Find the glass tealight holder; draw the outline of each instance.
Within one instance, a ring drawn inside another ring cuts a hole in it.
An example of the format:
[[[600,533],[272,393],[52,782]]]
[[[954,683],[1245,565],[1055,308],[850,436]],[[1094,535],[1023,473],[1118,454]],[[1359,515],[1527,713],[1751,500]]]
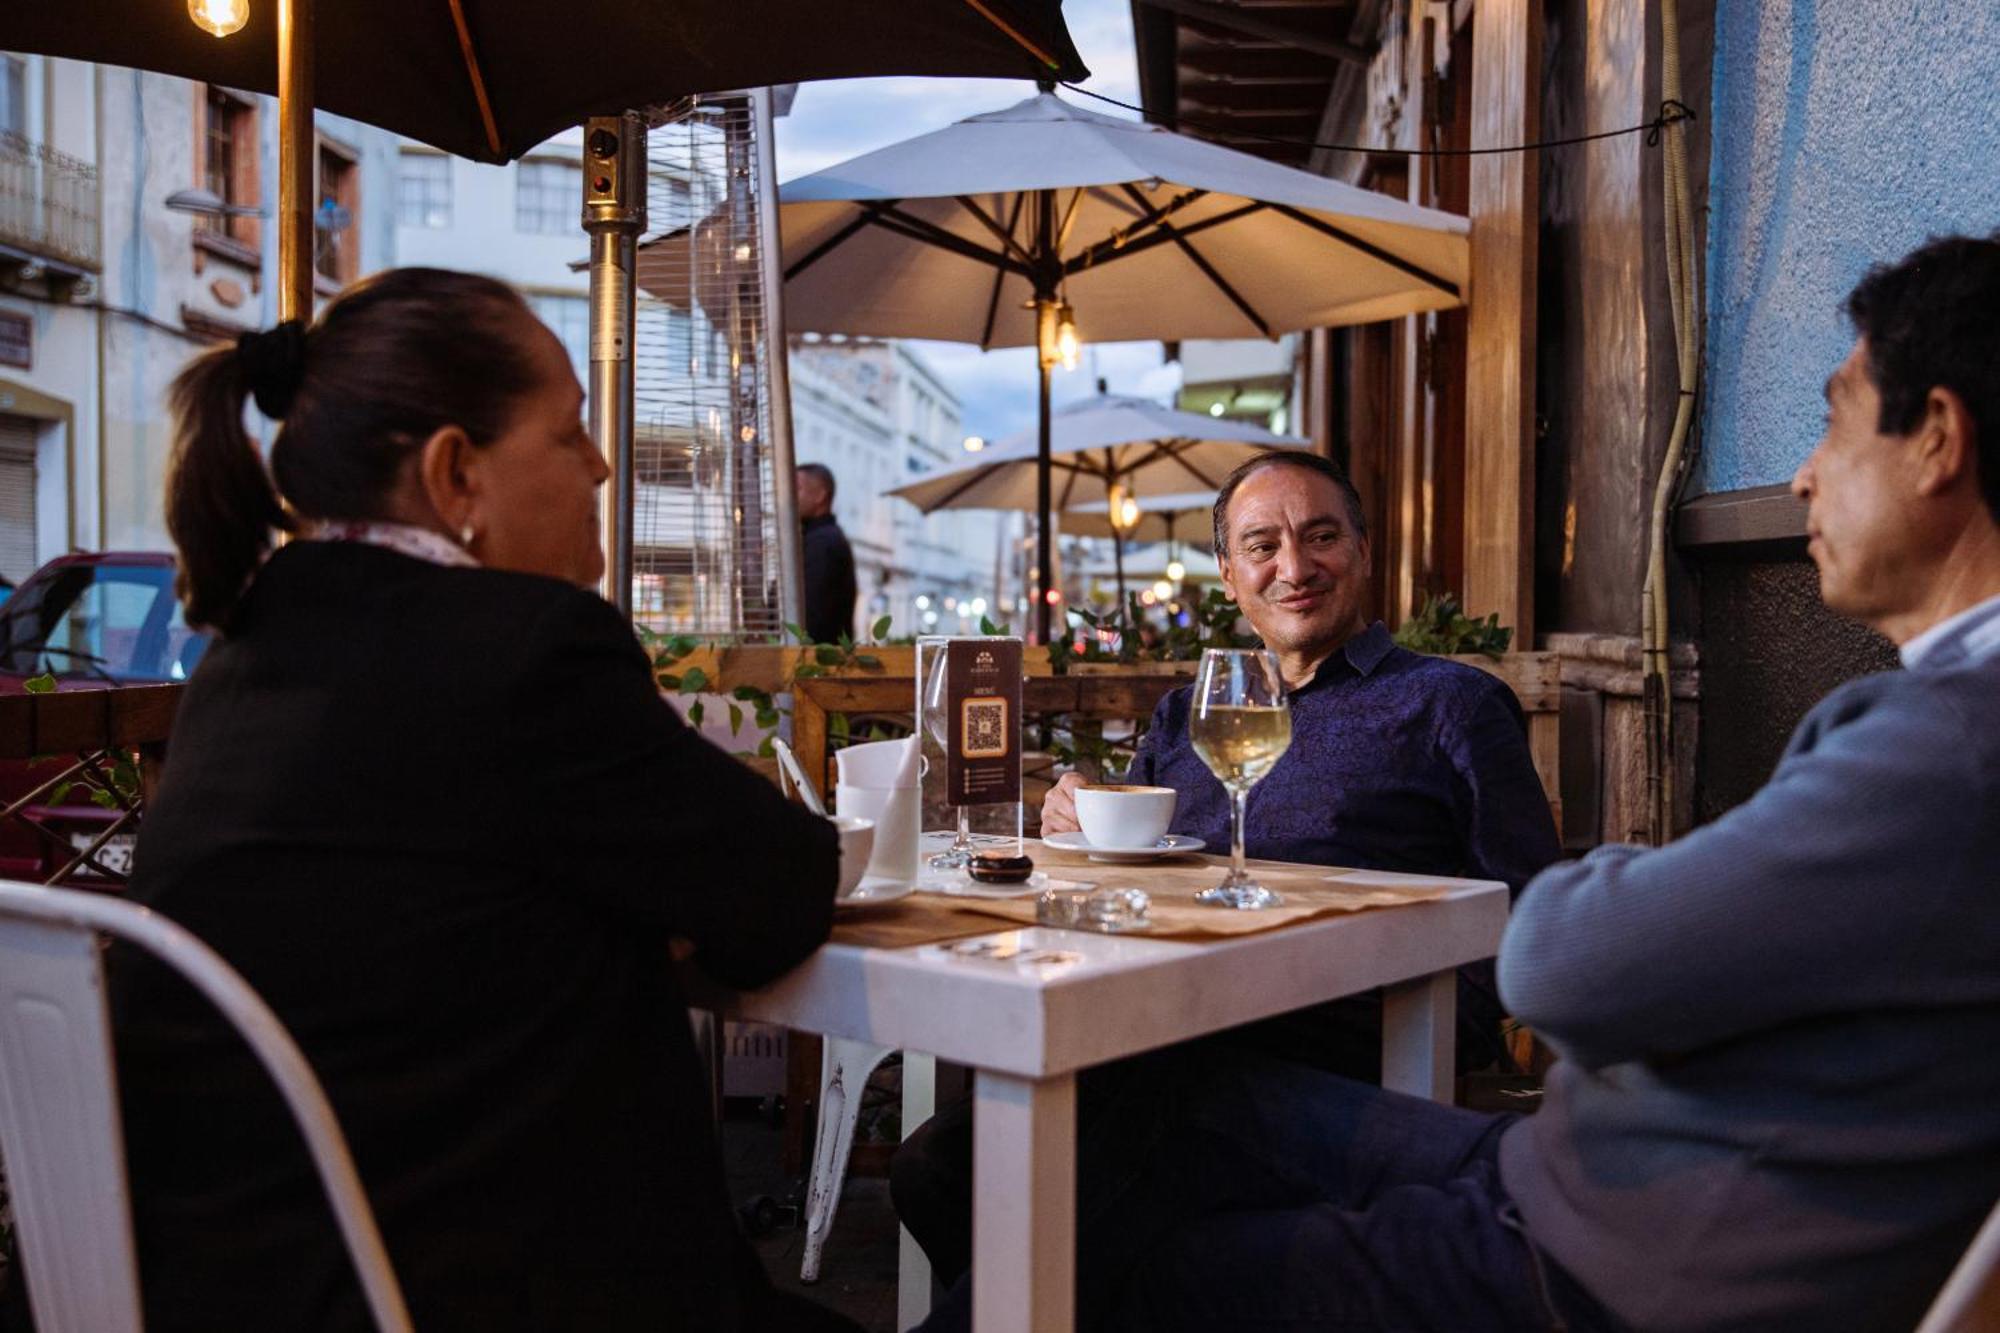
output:
[[[1080,889],[1057,888],[1044,891],[1037,899],[1037,923],[1056,928],[1090,930],[1105,933],[1121,933],[1148,929],[1150,898],[1143,890],[1132,888],[1102,888]]]

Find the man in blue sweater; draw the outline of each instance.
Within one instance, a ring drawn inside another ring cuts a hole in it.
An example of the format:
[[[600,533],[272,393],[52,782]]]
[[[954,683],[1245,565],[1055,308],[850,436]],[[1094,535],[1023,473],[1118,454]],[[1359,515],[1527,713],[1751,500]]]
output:
[[[1846,304],[1859,338],[1828,382],[1825,436],[1795,477],[1826,604],[1896,640],[1906,668],[1841,687],[1803,721],[1766,788],[1734,812],[1662,850],[1610,847],[1537,876],[1518,900],[1498,961],[1502,998],[1560,1052],[1540,1114],[1524,1119],[1459,1112],[1249,1054],[1188,1079],[1170,1052],[1133,1080],[1081,1147],[1080,1266],[1084,1327],[1140,1330],[1430,1330],[1869,1331],[1913,1328],[2000,1191],[2000,613],[2000,237],[1940,239],[1863,279]]]

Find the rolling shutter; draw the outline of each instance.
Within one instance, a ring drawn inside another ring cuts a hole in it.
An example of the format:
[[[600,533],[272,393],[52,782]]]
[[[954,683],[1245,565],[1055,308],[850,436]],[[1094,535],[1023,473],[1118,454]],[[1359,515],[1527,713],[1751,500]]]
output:
[[[27,579],[37,568],[35,435],[34,420],[0,413],[0,575],[15,586]]]

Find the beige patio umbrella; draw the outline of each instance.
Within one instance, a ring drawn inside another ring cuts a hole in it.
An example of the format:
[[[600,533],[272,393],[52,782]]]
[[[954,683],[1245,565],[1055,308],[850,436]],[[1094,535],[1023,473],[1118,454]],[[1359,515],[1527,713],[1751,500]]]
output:
[[[987,347],[1038,346],[1041,416],[1033,508],[1041,515],[1056,505],[1049,374],[1083,336],[1099,342],[1143,339],[1273,337],[1284,331],[1367,322],[1461,304],[1468,268],[1466,220],[1141,123],[1084,110],[1048,93],[852,159],[780,187],[787,324],[794,330],[963,341]],[[1051,552],[1044,522],[1037,556],[1045,597],[1037,613],[1046,638]],[[1189,489],[1185,474],[1166,489]]]
[[[945,508],[991,508],[1032,511],[1042,516],[1042,533],[1048,533],[1048,513],[1081,511],[1079,521],[1087,527],[1098,525],[1112,537],[1123,601],[1123,543],[1143,519],[1147,500],[1183,496],[1200,487],[1210,502],[1231,469],[1268,450],[1309,448],[1305,439],[1277,435],[1252,423],[1182,411],[1139,397],[1101,395],[1065,406],[1047,420],[1046,430],[1023,431],[986,447],[976,460],[889,491],[929,513]],[[1044,500],[1042,461],[1055,480]]]

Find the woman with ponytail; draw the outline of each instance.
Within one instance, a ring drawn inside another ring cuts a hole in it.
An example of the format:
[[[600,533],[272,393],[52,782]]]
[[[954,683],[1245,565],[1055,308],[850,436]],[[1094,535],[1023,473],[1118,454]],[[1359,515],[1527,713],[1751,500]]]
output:
[[[166,494],[188,619],[218,631],[179,708],[168,767],[138,846],[132,895],[207,938],[273,1004],[312,1061],[345,1128],[419,1329],[755,1330],[848,1326],[773,1292],[734,1224],[669,940],[688,940],[705,971],[738,987],[766,983],[807,956],[828,934],[837,858],[835,833],[685,727],[659,695],[630,626],[592,590],[603,569],[596,514],[606,465],[581,424],[581,394],[562,347],[508,287],[470,275],[408,268],[350,288],[309,328],[288,324],[200,356],[173,386],[177,438]],[[148,1328],[316,1330],[368,1327],[359,1289],[294,1126],[261,1069],[196,995],[141,958],[114,960],[121,1083]],[[250,407],[277,425],[268,468],[244,422]]]

